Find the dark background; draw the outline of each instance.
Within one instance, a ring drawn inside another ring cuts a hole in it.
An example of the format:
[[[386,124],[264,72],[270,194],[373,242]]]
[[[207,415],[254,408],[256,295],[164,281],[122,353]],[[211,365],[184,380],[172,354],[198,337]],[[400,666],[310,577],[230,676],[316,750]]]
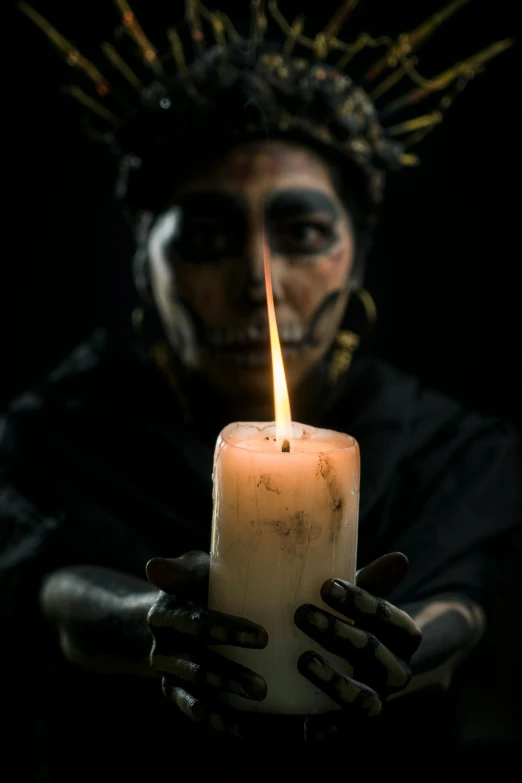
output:
[[[522,422],[521,407],[519,184],[520,94],[519,45],[497,59],[468,86],[437,129],[418,148],[423,165],[390,178],[387,201],[369,275],[369,286],[378,303],[380,318],[371,349],[419,375],[427,382],[486,412],[500,413]],[[75,75],[13,3],[5,6],[3,43],[7,56],[4,85],[8,103],[7,134],[2,160],[4,190],[3,225],[4,248],[0,282],[4,317],[0,403],[4,406],[13,395],[51,369],[72,347],[112,313],[121,311],[127,317],[128,270],[132,247],[112,200],[115,165],[104,148],[88,140],[81,129],[76,104],[58,91],[62,84],[75,81]],[[430,44],[423,48],[420,71],[429,77],[502,37],[519,37],[514,18],[519,4],[510,0],[474,0],[438,32]],[[117,9],[109,0],[34,0],[33,5],[111,75],[111,69],[96,52],[99,40],[110,39],[118,20]],[[413,28],[441,5],[440,1],[362,0],[345,32],[352,39],[362,29],[376,34],[393,34]],[[135,0],[133,7],[144,28],[156,42],[164,40],[164,26],[182,16],[182,1]],[[314,3],[308,15],[312,35],[315,20],[324,24],[338,3]],[[249,9],[247,0],[219,4],[235,17]],[[282,9],[290,19],[303,7],[293,0],[280,0]],[[420,106],[418,114],[432,109],[427,103]]]

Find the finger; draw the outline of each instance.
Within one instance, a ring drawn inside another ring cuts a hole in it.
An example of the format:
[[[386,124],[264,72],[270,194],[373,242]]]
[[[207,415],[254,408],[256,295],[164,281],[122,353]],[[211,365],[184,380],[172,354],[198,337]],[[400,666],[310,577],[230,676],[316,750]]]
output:
[[[172,602],[168,595],[161,594],[148,613],[148,622],[153,635],[157,637],[159,643],[166,645],[171,641],[178,651],[183,640],[193,644],[226,644],[245,648],[262,649],[268,644],[268,637],[264,628],[257,624],[247,620],[189,604],[180,605]]]
[[[326,650],[348,661],[354,669],[354,676],[383,695],[403,690],[407,685],[411,677],[408,667],[372,634],[362,630],[312,605],[308,604],[300,607],[295,616],[296,625],[309,636],[316,641]]]
[[[202,602],[206,602],[208,595],[208,586],[210,554],[200,551],[191,551],[177,558],[153,558],[146,564],[146,574],[149,581],[155,586],[167,593],[179,595],[189,594],[193,597],[195,592],[203,597]]]
[[[356,718],[368,718],[375,717],[381,710],[382,705],[378,694],[367,685],[347,676],[320,655],[311,651],[307,651],[301,655],[298,661],[298,669],[302,675],[331,698],[335,702],[345,709],[349,709]]]
[[[245,718],[244,714],[220,704],[205,703],[181,686],[164,677],[162,681],[162,692],[186,716],[192,721],[202,727],[208,728],[231,735],[244,740],[252,739],[254,732],[252,724]]]
[[[421,633],[415,622],[408,614],[382,598],[374,596],[357,586],[337,579],[332,579],[324,583],[321,590],[321,596],[324,602],[333,609],[351,619],[358,628],[373,634],[385,645],[401,658],[408,661],[421,643]]]
[[[151,664],[158,673],[176,678],[185,682],[208,686],[253,700],[261,701],[267,696],[267,686],[265,680],[259,675],[247,668],[239,664],[228,660],[216,653],[210,652],[188,652],[170,656],[165,656],[155,650],[151,657]]]
[[[377,596],[384,596],[391,592],[402,582],[406,575],[409,567],[409,562],[406,556],[399,552],[387,554],[375,560],[366,566],[357,573],[356,584],[363,589]]]

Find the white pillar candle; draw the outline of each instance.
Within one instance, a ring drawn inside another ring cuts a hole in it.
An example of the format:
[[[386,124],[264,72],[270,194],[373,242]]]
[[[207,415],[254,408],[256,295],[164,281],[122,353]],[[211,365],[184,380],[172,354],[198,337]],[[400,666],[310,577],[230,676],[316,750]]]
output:
[[[306,650],[325,651],[295,627],[294,612],[302,603],[310,603],[327,608],[320,599],[320,587],[327,578],[335,577],[355,582],[360,471],[359,449],[355,440],[347,435],[293,423],[289,452],[283,452],[273,423],[236,423],[225,427],[217,440],[214,463],[214,506],[212,532],[209,603],[211,609],[246,618],[263,626],[268,634],[268,646],[263,650],[247,650],[228,646],[219,648],[221,653],[261,674],[267,682],[268,698],[259,703],[233,696],[226,697],[228,702],[241,709],[278,714],[313,714],[335,709],[334,702],[305,679],[297,670],[298,657]],[[328,654],[339,668],[350,674],[348,663]]]

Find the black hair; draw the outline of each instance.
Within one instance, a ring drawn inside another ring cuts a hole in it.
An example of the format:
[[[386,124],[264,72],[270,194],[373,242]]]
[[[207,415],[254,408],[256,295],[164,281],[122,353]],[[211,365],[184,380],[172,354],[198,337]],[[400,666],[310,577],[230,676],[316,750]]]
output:
[[[177,76],[168,81],[155,83],[147,89],[133,115],[116,135],[115,149],[121,160],[117,192],[125,207],[132,213],[143,211],[160,212],[168,204],[176,179],[182,175],[186,165],[204,155],[214,154],[243,142],[256,139],[284,139],[301,143],[315,150],[327,161],[334,175],[335,184],[357,228],[362,229],[375,214],[376,202],[368,187],[368,169],[340,150],[352,135],[364,136],[366,119],[359,110],[352,116],[341,110],[348,91],[339,91],[334,83],[323,77],[282,78],[289,73],[289,63],[304,63],[309,72],[313,66],[306,61],[285,61],[279,54],[271,57],[282,64],[274,69],[261,68],[262,57],[252,64],[246,51],[237,47],[226,52],[216,47],[194,62],[188,74]],[[333,70],[324,65],[322,73],[338,77]],[[361,91],[353,85],[359,101]],[[324,138],[324,128],[328,128],[328,138]]]

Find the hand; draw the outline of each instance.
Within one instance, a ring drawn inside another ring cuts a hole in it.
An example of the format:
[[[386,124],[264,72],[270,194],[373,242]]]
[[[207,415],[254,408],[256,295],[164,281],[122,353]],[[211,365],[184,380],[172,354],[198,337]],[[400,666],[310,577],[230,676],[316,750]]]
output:
[[[296,626],[328,651],[348,661],[353,666],[353,677],[349,677],[321,655],[311,651],[302,654],[298,663],[299,672],[345,709],[330,713],[315,722],[319,729],[312,729],[307,736],[313,741],[323,741],[335,735],[348,723],[378,715],[387,696],[405,689],[411,678],[408,663],[421,642],[421,634],[415,623],[406,613],[379,597],[389,592],[403,579],[409,565],[406,557],[399,552],[381,557],[357,573],[356,585],[336,579],[326,581],[321,590],[321,597],[326,604],[353,622],[344,621],[324,610],[309,604],[299,607],[295,615]]]
[[[264,679],[249,669],[207,649],[209,645],[224,644],[253,649],[263,649],[268,641],[267,633],[261,626],[244,619],[205,609],[208,597],[209,555],[203,552],[190,552],[176,559],[153,558],[147,565],[147,577],[161,592],[149,612],[148,621],[154,640],[150,659],[152,667],[162,676],[162,692],[175,704],[178,709],[196,723],[243,738],[250,736],[251,727],[245,715],[219,702],[219,692],[227,692],[258,701],[266,697],[267,687]]]

